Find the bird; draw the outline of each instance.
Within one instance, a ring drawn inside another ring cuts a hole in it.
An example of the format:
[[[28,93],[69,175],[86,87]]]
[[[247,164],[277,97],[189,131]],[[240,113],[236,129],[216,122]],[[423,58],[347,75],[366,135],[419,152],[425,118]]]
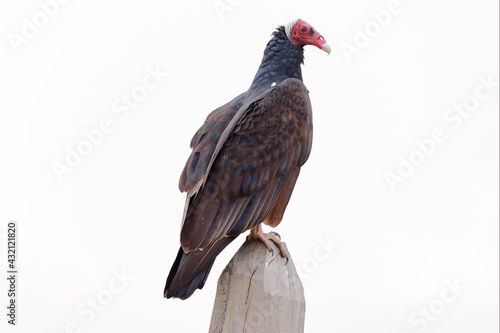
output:
[[[274,228],[280,224],[301,169],[311,153],[313,128],[311,104],[308,91],[302,80],[301,66],[304,62],[304,46],[312,45],[330,54],[331,48],[322,35],[303,19],[295,19],[284,25],[277,26],[265,48],[261,63],[248,90],[211,112],[192,138],[190,145],[192,150],[179,179],[179,191],[187,192],[180,235],[180,247],[167,279],[164,291],[164,298],[188,299],[197,289],[202,289],[217,255],[241,234],[249,230],[248,241],[259,240],[272,252],[269,242],[276,244],[283,258],[287,258],[278,232],[263,233],[262,223]]]

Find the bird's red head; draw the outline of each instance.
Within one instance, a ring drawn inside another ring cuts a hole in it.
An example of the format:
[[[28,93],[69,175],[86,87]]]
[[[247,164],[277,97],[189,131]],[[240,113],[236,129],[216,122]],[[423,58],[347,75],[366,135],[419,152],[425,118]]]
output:
[[[288,37],[292,44],[297,45],[303,46],[308,45],[313,45],[317,47],[330,54],[331,48],[326,42],[323,36],[309,24],[303,20],[298,19],[291,22],[285,26],[285,31]]]

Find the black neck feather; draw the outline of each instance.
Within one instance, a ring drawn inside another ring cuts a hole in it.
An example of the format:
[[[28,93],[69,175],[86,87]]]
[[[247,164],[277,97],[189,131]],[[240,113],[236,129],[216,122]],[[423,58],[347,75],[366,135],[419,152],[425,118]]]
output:
[[[292,44],[286,35],[284,26],[280,26],[272,33],[273,37],[268,43],[265,49],[263,58],[252,84],[250,90],[270,87],[273,82],[280,83],[288,78],[296,78],[302,81],[301,66],[304,60],[303,47]]]

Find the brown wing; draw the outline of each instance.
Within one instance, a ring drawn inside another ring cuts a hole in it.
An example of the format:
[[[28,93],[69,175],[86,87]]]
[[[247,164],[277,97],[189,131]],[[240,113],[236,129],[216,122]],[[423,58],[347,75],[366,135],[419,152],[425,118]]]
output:
[[[180,178],[179,183],[179,188],[181,192],[189,192],[198,184],[204,175],[210,162],[218,141],[221,135],[238,110],[240,109],[245,99],[246,93],[242,93],[234,99],[210,113],[207,117],[204,123],[192,138],[190,145],[192,152],[188,159]]]
[[[269,216],[277,224],[281,218],[294,186],[300,168],[308,158],[312,143],[312,112],[307,89],[301,81],[296,79],[287,79],[273,88],[265,97],[249,104],[242,118],[234,123],[229,122],[226,129],[221,133],[216,121],[209,130],[202,134],[207,137],[220,134],[220,138],[207,165],[208,155],[199,154],[198,161],[203,161],[204,175],[195,168],[192,173],[189,164],[200,164],[191,161],[195,155],[191,155],[181,178],[181,184],[184,178],[188,179],[184,188],[196,190],[188,200],[181,235],[181,246],[185,252],[202,249],[224,236],[235,236],[262,222]],[[202,142],[203,138],[195,135],[194,141]],[[198,178],[199,189],[195,189],[195,182]]]

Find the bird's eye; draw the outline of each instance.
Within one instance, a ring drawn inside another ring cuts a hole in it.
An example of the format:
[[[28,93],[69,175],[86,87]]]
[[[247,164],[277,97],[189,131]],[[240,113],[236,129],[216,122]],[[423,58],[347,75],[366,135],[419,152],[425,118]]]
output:
[[[304,27],[302,27],[300,31],[302,32],[306,32],[307,29]]]

